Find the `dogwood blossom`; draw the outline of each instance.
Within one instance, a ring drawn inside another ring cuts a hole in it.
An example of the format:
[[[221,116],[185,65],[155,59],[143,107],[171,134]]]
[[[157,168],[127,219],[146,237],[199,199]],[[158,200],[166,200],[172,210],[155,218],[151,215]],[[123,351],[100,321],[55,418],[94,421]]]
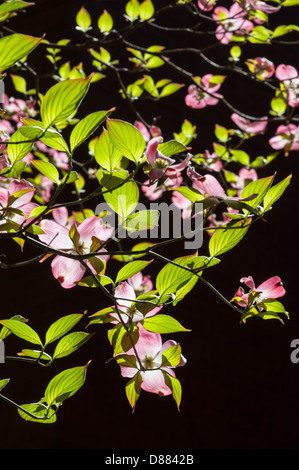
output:
[[[256,121],[252,121],[241,116],[236,113],[231,114],[231,118],[236,125],[247,134],[259,134],[264,133],[267,127],[267,117],[265,116],[260,119],[262,120]]]
[[[288,103],[290,107],[295,107],[299,106],[299,79],[298,72],[296,68],[290,65],[280,64],[276,69],[275,75],[284,85],[287,91],[287,95]]]
[[[294,124],[288,124],[286,125],[281,125],[277,128],[275,136],[269,139],[269,143],[273,149],[278,150],[283,149],[286,157],[290,151],[299,150],[299,127]]]
[[[202,109],[209,105],[212,106],[217,105],[219,101],[223,96],[217,93],[216,93],[219,89],[221,87],[221,83],[214,83],[212,79],[215,77],[211,74],[206,74],[201,78],[196,76],[199,86],[193,84],[188,87],[188,93],[185,98],[186,105],[194,109]]]
[[[178,345],[174,340],[169,340],[162,344],[162,339],[160,334],[150,332],[144,329],[142,325],[138,324],[139,339],[135,345],[135,349],[144,369],[139,371],[142,379],[141,388],[146,391],[157,394],[160,396],[165,396],[169,395],[173,392],[165,382],[165,377],[163,371],[175,377],[175,374],[172,367],[163,365],[163,353],[172,347]],[[132,378],[137,373],[138,369],[131,367],[127,367],[121,366],[121,373],[123,377]],[[185,366],[186,360],[181,354],[179,363],[175,367]],[[136,356],[132,347],[126,354]],[[140,366],[136,360],[137,366],[140,370]]]
[[[70,232],[73,226],[70,228],[58,223],[53,220],[45,219],[40,222],[40,226],[44,233],[39,235],[39,239],[47,245],[57,250],[72,254],[86,254],[90,253],[95,239],[101,242],[107,241],[111,236],[114,230],[112,227],[105,226],[99,217],[95,216],[84,219],[82,223],[77,225],[76,230],[78,235],[76,240],[70,236]],[[53,275],[60,283],[62,287],[68,289],[73,287],[81,280],[85,273],[86,269],[79,260],[57,255],[52,261],[51,266]],[[93,257],[106,263],[110,257],[104,254],[106,250],[103,247],[100,251],[104,253]],[[94,266],[93,260],[87,259],[84,261],[93,273],[98,274]]]
[[[242,286],[240,286],[235,294],[234,298],[236,303],[241,306],[247,306],[250,302],[250,305],[257,305],[268,299],[275,299],[284,296],[286,292],[284,288],[280,277],[274,276],[265,281],[261,284],[256,287],[252,276],[240,278],[240,282],[244,283],[250,290],[246,294]]]
[[[244,33],[248,33],[254,28],[254,24],[246,18],[247,13],[242,8],[239,3],[235,2],[229,10],[224,7],[216,7],[212,15],[213,19],[215,20],[218,25],[216,29],[216,38],[223,44],[228,44],[235,34],[244,35]]]
[[[254,74],[259,80],[264,80],[272,77],[275,71],[275,67],[272,61],[264,57],[257,57],[254,59],[247,59],[246,62],[245,62],[250,72]]]
[[[33,209],[39,205],[31,202],[35,190],[33,185],[29,182],[23,179],[22,180],[12,179],[7,189],[0,186],[0,227],[8,221],[12,221],[20,225],[26,221],[30,222],[29,216]]]
[[[158,150],[158,146],[163,140],[161,135],[150,140],[147,145],[146,152],[145,152],[148,164],[151,166],[149,173],[150,180],[153,181],[160,179],[163,175],[168,176],[173,176],[187,167],[188,163],[192,157],[190,153],[183,162],[176,164],[174,159],[164,155]]]

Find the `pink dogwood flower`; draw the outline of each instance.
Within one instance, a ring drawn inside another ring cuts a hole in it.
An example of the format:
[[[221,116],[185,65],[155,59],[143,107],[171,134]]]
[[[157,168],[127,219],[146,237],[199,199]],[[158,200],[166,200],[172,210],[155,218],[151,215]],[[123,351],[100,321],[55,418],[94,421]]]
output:
[[[214,7],[214,2],[215,4],[216,0],[198,0],[197,3],[198,6],[201,10],[206,11],[211,11]]]
[[[286,157],[290,151],[299,150],[299,127],[294,124],[289,124],[287,125],[281,125],[277,128],[276,133],[269,141],[269,143],[273,149],[278,150],[283,149]]]
[[[290,107],[295,107],[299,106],[299,79],[298,72],[296,68],[290,65],[281,64],[276,68],[276,72],[275,74],[278,79],[283,83],[286,88],[287,94],[288,103]]]
[[[145,181],[141,188],[144,194],[149,200],[153,201],[158,199],[162,196],[164,192],[174,187],[178,187],[182,184],[183,180],[182,174],[178,171],[173,174],[174,175],[168,173],[167,179],[160,184],[157,180],[152,185],[150,180]]]
[[[259,80],[264,80],[269,78],[272,77],[275,71],[275,67],[272,61],[271,61],[264,57],[257,57],[254,59],[247,59],[246,64],[250,72],[254,74]]]
[[[190,153],[183,162],[176,164],[174,159],[164,155],[158,150],[158,146],[163,140],[161,135],[150,140],[147,145],[146,152],[145,152],[148,164],[151,166],[151,170],[149,172],[149,177],[151,181],[159,180],[163,175],[168,176],[172,176],[186,168],[190,159],[193,157]]]
[[[216,93],[219,89],[221,87],[221,83],[213,83],[213,74],[207,74],[202,77],[195,77],[199,84],[199,87],[193,84],[188,87],[188,93],[185,98],[186,105],[194,109],[202,109],[209,105],[212,106],[217,105],[219,101],[223,96],[217,93]]]
[[[149,275],[143,276],[142,272],[138,272],[133,276],[127,279],[128,284],[132,287],[133,287],[134,291],[137,296],[150,291],[153,289],[153,284],[151,280],[151,276]]]
[[[249,33],[253,29],[254,25],[251,21],[247,20],[246,17],[247,13],[242,9],[239,3],[235,2],[228,11],[226,7],[216,7],[214,11],[212,16],[218,25],[216,29],[216,38],[223,44],[228,44],[235,34],[244,35],[244,33]]]
[[[126,324],[130,324],[139,322],[145,318],[151,317],[155,315],[160,311],[163,306],[161,305],[156,307],[153,299],[152,305],[148,304],[145,312],[142,307],[143,303],[136,302],[137,297],[142,294],[135,290],[132,284],[132,281],[125,281],[119,283],[115,290],[115,297],[118,307],[118,311],[113,307],[111,307],[106,315],[109,317],[109,321],[116,324],[120,322],[119,313],[121,316],[122,322]],[[135,286],[137,282],[134,280]]]
[[[231,182],[231,186],[235,189],[237,190],[238,197],[239,196],[240,196],[242,191],[247,185],[249,183],[252,181],[256,181],[258,178],[257,172],[253,169],[247,170],[249,169],[243,168],[239,171],[238,175],[235,175],[236,179],[236,181]]]
[[[136,121],[135,120],[134,125],[141,133],[146,143],[149,142],[150,139],[154,137],[160,136],[162,135],[161,130],[160,128],[154,125],[150,126],[149,131],[147,128],[141,121]]]
[[[284,296],[286,292],[284,288],[280,277],[274,276],[270,278],[261,284],[256,287],[252,276],[251,276],[241,278],[240,282],[244,283],[249,289],[249,292],[245,293],[244,289],[240,286],[237,291],[234,297],[236,303],[241,306],[245,307],[249,305],[247,304],[253,305],[253,304],[257,305],[269,299],[276,299]]]
[[[160,396],[165,396],[169,395],[173,392],[166,383],[164,373],[170,374],[171,376],[176,377],[172,367],[168,366],[163,366],[163,353],[172,347],[178,345],[174,340],[169,340],[162,344],[161,334],[149,332],[143,328],[140,324],[138,324],[139,338],[135,346],[136,351],[144,369],[145,370],[141,370],[138,360],[136,362],[137,368],[121,366],[121,374],[123,377],[132,378],[139,370],[142,380],[141,388],[146,391],[157,394]],[[186,363],[186,359],[181,355],[180,360],[176,367],[184,366]],[[129,355],[134,355],[136,358],[135,352],[132,347],[127,353]]]
[[[34,117],[37,113],[34,108],[36,102],[29,100],[16,99],[12,97],[10,98],[5,93],[3,96],[2,108],[11,116],[9,117],[19,125],[21,124],[21,118],[31,116],[29,117]]]
[[[39,239],[44,243],[54,249],[66,252],[72,254],[87,254],[91,252],[91,248],[95,238],[102,243],[110,238],[114,230],[112,227],[105,226],[100,218],[96,216],[92,216],[85,219],[82,223],[77,225],[76,229],[78,236],[76,241],[70,237],[70,232],[71,228],[60,224],[53,220],[45,219],[40,222],[40,226],[44,233],[39,235]],[[52,261],[51,266],[53,275],[60,283],[62,287],[68,289],[73,287],[81,280],[85,273],[86,269],[79,260],[57,255]],[[107,263],[109,256],[104,254],[106,250],[104,248],[100,251],[104,253],[94,257]],[[93,273],[97,274],[96,269],[94,268],[92,260],[86,259],[85,263],[90,268]]]
[[[264,133],[267,127],[267,117],[265,116],[260,119],[262,120],[256,121],[252,121],[241,116],[236,113],[231,114],[231,118],[236,125],[247,134],[260,134]]]
[[[34,194],[34,186],[29,182],[23,179],[22,180],[12,179],[7,189],[0,186],[0,227],[8,221],[12,221],[19,225],[23,224],[27,219],[28,223],[32,220],[29,216],[33,209],[39,205],[31,202]]]

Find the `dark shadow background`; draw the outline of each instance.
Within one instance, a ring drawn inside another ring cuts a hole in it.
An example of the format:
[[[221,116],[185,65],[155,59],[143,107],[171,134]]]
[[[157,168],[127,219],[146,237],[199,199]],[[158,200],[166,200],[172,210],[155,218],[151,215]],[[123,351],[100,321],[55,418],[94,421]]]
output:
[[[68,358],[56,362],[50,369],[36,368],[29,364],[7,363],[1,366],[1,377],[12,377],[4,393],[18,403],[30,403],[40,399],[49,380],[63,369],[85,364],[92,358],[85,385],[75,396],[65,402],[59,412],[57,424],[41,425],[23,421],[13,407],[0,403],[0,448],[5,449],[273,449],[298,448],[299,392],[299,365],[290,361],[291,341],[299,336],[298,303],[298,258],[297,184],[299,168],[297,152],[291,152],[288,158],[281,156],[269,167],[259,173],[262,177],[278,171],[277,182],[292,173],[292,183],[283,199],[277,202],[264,223],[258,223],[232,251],[223,255],[221,264],[205,275],[229,300],[235,294],[241,277],[253,275],[257,285],[275,274],[282,278],[288,295],[282,300],[291,317],[283,326],[280,322],[253,319],[245,325],[239,325],[239,315],[229,308],[204,285],[199,283],[192,293],[174,309],[165,306],[165,313],[172,314],[193,332],[170,335],[181,344],[188,361],[185,367],[176,371],[183,386],[183,396],[180,413],[171,397],[162,398],[143,392],[133,415],[125,395],[125,380],[120,375],[117,364],[105,362],[111,355],[106,326],[95,328],[96,334],[90,342]],[[87,310],[91,314],[110,303],[93,289],[78,288],[63,290],[52,276],[49,261],[29,268],[1,271],[1,289],[2,319],[19,313],[30,320],[30,324],[42,336],[53,321],[64,315]],[[232,127],[230,113],[220,104],[214,109],[190,110],[184,106],[185,90],[167,99],[166,117],[163,103],[144,102],[142,110],[146,116],[163,116],[158,123],[162,127],[165,140],[169,140],[186,117],[198,127],[197,151],[212,150],[213,122]],[[49,40],[74,37],[80,39],[79,33],[74,31],[76,13],[82,6],[81,1],[36,0],[36,6],[9,22],[12,29],[37,36],[46,32]],[[242,110],[257,116],[267,112],[270,97],[262,86],[251,86],[249,81],[233,76],[222,88],[222,93]],[[78,115],[117,106],[114,118],[126,119],[131,122],[135,119],[126,103],[114,96],[118,85],[110,75],[106,80],[93,85]],[[274,60],[276,65],[282,62],[298,66],[298,46],[282,47],[261,46],[253,57],[265,55]],[[96,19],[105,6],[113,16],[119,14],[126,2],[114,1],[106,2],[87,0],[83,4]],[[140,41],[146,46],[176,41],[181,45],[197,45],[187,38],[183,44],[180,37],[167,35],[164,39],[148,28]],[[185,55],[179,60],[196,74],[219,73],[193,57]],[[266,137],[255,137],[248,148],[254,157],[271,153]],[[1,240],[1,253],[7,252],[9,262],[23,259],[13,242]],[[25,346],[23,342],[11,336],[6,342],[7,354],[12,355]],[[49,64],[34,51],[30,61],[46,73]],[[281,23],[293,23],[292,13],[298,14],[298,9],[288,9],[286,16],[279,17]],[[175,258],[183,246],[172,247],[160,252]],[[222,62],[221,47],[209,56]],[[183,22],[183,17],[163,18],[163,22]],[[26,247],[24,253],[28,257],[37,253],[32,247]],[[71,52],[72,66],[81,60]],[[270,125],[269,138],[274,134],[277,125]],[[165,68],[165,76],[171,78],[171,71]],[[118,265],[114,261],[110,264],[117,269]],[[156,273],[162,265],[157,264]]]

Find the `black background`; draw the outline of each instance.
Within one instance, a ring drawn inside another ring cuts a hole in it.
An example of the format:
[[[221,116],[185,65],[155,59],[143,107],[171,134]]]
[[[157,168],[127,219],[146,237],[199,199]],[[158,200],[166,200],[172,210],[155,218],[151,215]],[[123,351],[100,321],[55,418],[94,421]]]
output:
[[[172,314],[193,332],[171,335],[181,344],[188,363],[176,372],[183,386],[183,396],[180,412],[171,397],[162,398],[143,392],[133,415],[125,395],[125,383],[115,363],[104,363],[111,355],[106,326],[97,326],[96,334],[90,342],[71,356],[53,364],[50,369],[36,368],[29,364],[7,363],[1,366],[1,378],[12,377],[4,393],[18,403],[30,403],[40,399],[50,378],[63,369],[85,364],[91,359],[85,386],[72,398],[63,404],[55,424],[44,425],[22,421],[13,407],[0,402],[0,448],[5,449],[298,449],[299,391],[299,365],[290,361],[291,341],[299,336],[299,321],[297,315],[298,276],[297,207],[298,152],[291,152],[288,158],[281,156],[271,166],[260,172],[260,176],[273,174],[277,169],[279,181],[292,172],[292,183],[284,198],[277,202],[265,223],[259,222],[234,250],[222,256],[222,263],[207,273],[207,279],[229,299],[234,295],[242,276],[253,275],[257,285],[273,275],[281,276],[287,292],[283,302],[290,315],[284,326],[279,322],[254,319],[241,326],[239,322],[239,315],[228,307],[203,284],[199,284],[189,296],[174,309],[165,306],[165,313]],[[42,336],[53,321],[63,315],[87,310],[91,314],[110,303],[97,292],[78,287],[67,291],[61,288],[51,274],[49,261],[29,268],[1,271],[1,318],[7,318],[18,313],[30,319],[30,324]],[[198,152],[210,147],[213,140],[213,121],[231,127],[230,114],[220,103],[215,109],[187,110],[184,104],[185,93],[180,92],[167,100],[166,114],[159,103],[145,102],[142,109],[146,116],[163,115],[160,123],[166,140],[170,139],[186,116],[198,127]],[[81,36],[75,30],[75,15],[82,5],[79,1],[46,1],[38,1],[27,13],[12,20],[9,26],[20,32],[37,36],[46,33],[49,40]],[[262,87],[251,87],[246,79],[233,77],[223,87],[223,93],[242,110],[257,116],[265,114],[269,105],[269,96]],[[84,113],[117,106],[115,117],[132,121],[136,118],[114,92],[118,85],[111,76],[90,89],[88,100],[79,110]],[[298,66],[298,45],[287,48],[261,46],[258,52],[274,60],[276,65],[282,62]],[[113,14],[119,13],[125,2],[117,1],[104,2],[88,0],[83,4],[97,18],[105,7]],[[202,62],[186,55],[181,59],[186,67],[193,67],[193,74],[218,73]],[[256,137],[249,148],[254,156],[271,153],[265,137]],[[1,253],[7,252],[9,262],[23,259],[13,242],[1,241]],[[25,346],[21,340],[10,337],[7,343],[7,354],[13,354]],[[148,29],[141,41],[146,47],[163,40]],[[46,72],[49,63],[34,51],[32,58],[33,63]],[[286,16],[276,15],[281,22],[292,23],[295,9],[289,9]],[[182,246],[161,251],[171,257],[176,257]],[[26,247],[24,253],[28,257],[37,253],[32,247]],[[181,38],[167,36],[170,45],[175,39],[182,47]],[[274,134],[277,125],[270,125],[269,137]],[[71,54],[72,66],[81,60]],[[172,77],[168,69],[164,76]],[[217,60],[224,60],[218,52]],[[117,262],[110,262],[117,269]]]

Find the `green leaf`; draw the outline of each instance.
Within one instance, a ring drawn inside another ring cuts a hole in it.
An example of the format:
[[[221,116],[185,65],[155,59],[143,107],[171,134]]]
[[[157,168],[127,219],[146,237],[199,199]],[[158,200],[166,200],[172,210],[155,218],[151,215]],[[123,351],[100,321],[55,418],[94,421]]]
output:
[[[183,186],[173,189],[178,192],[184,196],[186,198],[192,202],[199,202],[204,200],[205,199],[203,195],[197,190],[194,188],[190,188],[186,186]]]
[[[110,32],[113,27],[113,19],[106,9],[98,19],[98,27],[102,33],[106,33]]]
[[[59,342],[56,347],[53,355],[53,359],[61,358],[69,355],[75,351],[83,345],[86,341],[90,339],[92,335],[88,333],[82,332],[72,332],[62,338]]]
[[[229,135],[228,130],[224,127],[217,124],[215,126],[215,135],[219,141],[223,142],[227,142]]]
[[[180,383],[179,380],[168,373],[164,371],[162,371],[164,376],[165,383],[172,391],[173,397],[177,405],[178,410],[179,410],[181,402],[182,392],[182,388]]]
[[[8,144],[7,151],[10,161],[13,165],[19,161],[27,155],[30,151],[32,147],[33,143],[34,142],[26,142],[29,140],[33,140],[27,138],[23,136],[20,130],[19,129],[13,133],[9,141],[10,143]]]
[[[116,280],[115,282],[118,283],[123,281],[133,276],[147,267],[151,262],[152,261],[143,261],[139,260],[141,261],[133,261],[129,263],[128,263],[120,269],[117,275]]]
[[[167,263],[161,270],[158,274],[156,280],[156,287],[161,298],[168,295],[174,294],[188,282],[189,282],[193,274],[189,271],[185,269],[175,265],[171,263]],[[187,260],[184,258],[178,258],[173,261],[178,264],[182,264],[182,266],[186,267]]]
[[[14,86],[16,90],[17,91],[23,94],[27,93],[26,92],[27,86],[26,80],[22,77],[17,75],[11,74],[10,76],[12,80]],[[0,8],[1,10],[1,5]]]
[[[16,62],[25,57],[38,45],[42,38],[36,38],[31,36],[20,34],[13,34],[4,37],[0,39],[0,72],[2,72],[16,63]]]
[[[55,166],[52,163],[40,160],[32,160],[31,163],[39,172],[54,182],[58,185],[59,183],[59,173]]]
[[[166,142],[158,145],[158,150],[165,156],[170,156],[174,155],[178,153],[184,152],[188,150],[188,148],[180,142],[175,140],[171,140],[171,141]]]
[[[289,186],[292,175],[290,175],[287,177],[279,183],[271,187],[266,194],[263,200],[263,204],[264,212],[270,210],[274,202],[276,202],[282,195],[288,186]]]
[[[213,257],[219,256],[224,253],[228,251],[238,244],[242,239],[245,235],[248,229],[252,219],[248,219],[245,221],[233,221],[226,225],[227,229],[217,229],[212,236],[209,243],[209,248],[210,256]]]
[[[12,334],[11,330],[4,326],[1,328],[0,335],[0,341],[3,340],[11,334]],[[23,317],[20,315],[16,315],[12,317],[11,318],[11,319],[25,323],[27,320]]]
[[[137,19],[139,15],[139,8],[140,6],[138,0],[131,0],[127,2],[125,9],[126,15],[133,21]]]
[[[139,16],[141,21],[146,21],[153,17],[155,11],[154,6],[151,0],[145,0],[140,4],[139,11]]]
[[[79,10],[79,11],[76,16],[76,22],[79,28],[80,29],[84,32],[88,31],[90,29],[91,23],[91,17],[87,10],[83,7]]]
[[[54,377],[49,383],[46,389],[44,394],[46,401],[49,406],[62,403],[65,399],[69,398],[75,394],[83,385],[85,381],[86,375],[86,371],[89,364],[88,362],[85,366],[71,368],[63,371]]]
[[[160,98],[168,96],[173,94],[180,90],[183,86],[184,88],[184,84],[172,83],[168,84],[167,84],[162,90],[160,94]],[[156,67],[164,64],[164,60],[162,64],[160,63],[156,64]],[[157,59],[156,57],[155,59]],[[161,59],[160,60],[161,62]]]
[[[137,205],[139,200],[139,190],[137,185],[134,181],[130,181],[124,182],[128,177],[128,173],[123,171],[119,171],[113,173],[109,179],[103,183],[103,194],[104,198],[107,203],[119,216],[121,223],[133,212]]]
[[[96,160],[101,167],[109,171],[111,171],[117,168],[120,168],[122,158],[122,154],[114,147],[112,143],[107,130],[103,128],[103,130],[95,145],[94,150],[94,155]]]
[[[35,4],[27,2],[20,0],[7,0],[2,4],[0,6],[0,16],[16,11],[16,10],[25,8]]]
[[[55,129],[51,127],[47,128],[42,122],[29,118],[21,119],[21,120],[24,125],[19,128],[20,133],[24,136],[33,140],[40,140],[48,146],[57,150],[69,153],[68,145],[67,144],[59,132]]]
[[[127,382],[125,390],[126,390],[126,395],[129,402],[134,411],[136,404],[137,401],[140,395],[141,391],[142,378],[139,372],[137,372],[137,374],[128,382]]]
[[[80,79],[70,79],[59,82],[50,88],[45,95],[42,100],[40,111],[43,124],[48,127],[60,122],[68,118],[75,113],[87,92],[93,75],[91,74],[89,77]]]
[[[62,317],[53,323],[48,329],[46,333],[45,342],[45,346],[56,340],[60,338],[68,332],[83,318],[84,314],[71,314]]]
[[[78,285],[86,287],[90,287],[95,288],[100,286],[97,284],[99,283],[103,286],[111,284],[114,284],[113,280],[109,277],[105,275],[98,275],[96,276],[95,276],[98,282],[98,283],[96,282],[94,278],[94,276],[87,276],[81,279],[78,283]]]
[[[0,393],[4,387],[9,383],[10,379],[9,378],[7,379],[1,379],[0,382]]]
[[[267,177],[259,179],[255,181],[250,182],[243,190],[241,194],[241,198],[246,198],[252,195],[253,194],[257,194],[257,197],[249,201],[246,201],[246,204],[253,208],[256,208],[263,200],[269,188],[273,181],[274,177],[275,176],[269,176],[271,177]]]
[[[237,162],[241,164],[242,166],[246,166],[250,164],[250,159],[249,155],[245,152],[240,150],[231,150],[232,158],[232,160]]]
[[[17,352],[18,356],[23,356],[32,358],[36,359],[40,359],[48,361],[50,361],[52,360],[51,356],[44,352],[43,352],[40,350],[22,349],[23,350],[19,353],[18,354]]]
[[[70,138],[70,146],[71,152],[80,145],[89,137],[90,137],[104,120],[106,116],[110,114],[115,108],[113,108],[107,111],[101,111],[90,114],[84,118],[76,125],[72,131]]]
[[[163,334],[179,332],[183,332],[192,331],[183,327],[177,320],[172,317],[168,315],[158,314],[151,317],[146,318],[140,322],[146,330],[151,332]]]
[[[52,409],[48,408],[46,405],[41,402],[37,403],[23,404],[22,409],[18,408],[18,413],[24,420],[39,423],[46,424],[50,424],[56,422],[57,417],[56,416],[56,412]],[[37,417],[35,418],[27,414],[30,413]]]
[[[6,319],[4,320],[0,320],[0,324],[1,324],[7,328],[15,335],[31,343],[36,344],[42,345],[42,343],[37,333],[30,327],[26,324],[20,321],[12,319]]]
[[[155,210],[145,210],[143,211],[139,211],[129,216],[126,220],[125,224],[125,228],[129,231],[141,231],[149,229],[152,229],[158,225],[159,215],[160,217],[159,211]]]
[[[107,129],[112,143],[120,153],[126,157],[130,160],[136,163],[139,161],[143,154],[145,147],[145,142],[143,137],[140,131],[133,125],[127,122],[119,120],[113,120],[107,119]]]
[[[167,349],[162,353],[162,365],[163,367],[167,366],[172,367],[176,367],[180,363],[181,357],[181,348],[179,344],[175,344]]]

